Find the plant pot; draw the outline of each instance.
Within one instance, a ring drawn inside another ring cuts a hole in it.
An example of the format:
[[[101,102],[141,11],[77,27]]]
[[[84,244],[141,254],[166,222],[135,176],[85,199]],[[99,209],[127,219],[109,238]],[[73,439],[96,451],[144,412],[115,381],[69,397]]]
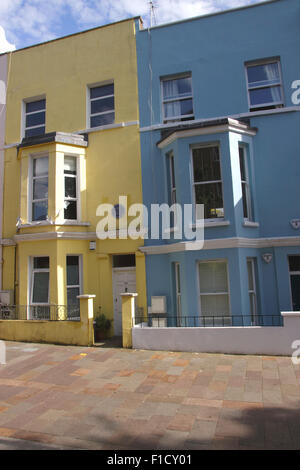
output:
[[[103,340],[107,338],[107,332],[102,330],[103,329],[95,328],[95,342]]]

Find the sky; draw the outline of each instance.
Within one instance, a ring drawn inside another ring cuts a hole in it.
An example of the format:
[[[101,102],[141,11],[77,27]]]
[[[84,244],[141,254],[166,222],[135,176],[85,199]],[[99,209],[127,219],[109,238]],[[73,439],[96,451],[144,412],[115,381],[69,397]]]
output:
[[[149,26],[149,0],[0,0],[0,53],[21,48],[106,24],[135,16],[142,16],[145,27]],[[232,8],[259,3],[266,0],[154,0],[155,24],[161,24]]]

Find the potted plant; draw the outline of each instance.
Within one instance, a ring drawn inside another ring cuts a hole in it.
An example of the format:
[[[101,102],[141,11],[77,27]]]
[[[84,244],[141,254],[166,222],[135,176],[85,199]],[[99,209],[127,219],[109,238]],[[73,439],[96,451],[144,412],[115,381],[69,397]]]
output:
[[[109,319],[103,314],[100,314],[95,317],[95,340],[96,342],[107,338],[108,334],[109,329],[110,330],[112,323],[113,322]]]

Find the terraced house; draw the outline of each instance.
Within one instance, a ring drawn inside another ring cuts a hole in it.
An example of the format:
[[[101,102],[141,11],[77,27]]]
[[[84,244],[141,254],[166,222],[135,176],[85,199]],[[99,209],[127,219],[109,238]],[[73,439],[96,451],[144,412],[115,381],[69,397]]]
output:
[[[144,202],[149,208],[152,203],[204,204],[204,247],[200,250],[198,241],[176,240],[176,215],[173,219],[170,239],[148,240],[142,249],[146,256],[148,306],[151,313],[166,312],[160,324],[173,326],[280,325],[280,311],[300,311],[300,187],[299,183],[300,109],[293,101],[293,82],[300,79],[300,65],[297,56],[300,27],[300,5],[298,0],[273,0],[268,2],[150,28],[149,31],[139,30],[137,40],[143,191]],[[165,297],[166,305],[160,308],[153,297]],[[198,223],[194,210],[192,227]]]
[[[121,292],[136,291],[138,295],[138,308],[146,308],[145,266],[144,254],[138,251],[144,240],[118,239],[99,240],[96,235],[97,207],[103,203],[118,204],[120,194],[127,196],[129,204],[142,202],[142,195],[138,119],[138,97],[135,31],[140,19],[130,19],[23,49],[5,55],[9,71],[7,89],[7,114],[5,136],[5,170],[2,243],[3,251],[3,265],[2,300],[11,305],[17,304],[17,317],[22,319],[76,319],[79,315],[79,294],[94,294],[95,314],[102,313],[114,321],[111,333],[121,334]],[[118,206],[113,214],[118,219]],[[72,342],[72,338],[65,338],[65,342]]]

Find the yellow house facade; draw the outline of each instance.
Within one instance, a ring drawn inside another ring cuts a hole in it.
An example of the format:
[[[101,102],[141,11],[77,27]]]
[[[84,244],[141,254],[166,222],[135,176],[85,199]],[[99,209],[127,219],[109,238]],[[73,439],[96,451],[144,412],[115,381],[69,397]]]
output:
[[[100,204],[112,204],[115,208],[114,216],[118,227],[126,230],[119,213],[119,196],[127,196],[128,205],[142,202],[142,193],[139,130],[137,70],[135,31],[138,19],[134,18],[13,52],[8,58],[6,130],[5,134],[2,251],[3,255],[2,274],[2,291],[7,291],[11,304],[22,306],[23,314],[30,319],[46,313],[52,315],[50,306],[65,306],[61,319],[68,315],[76,317],[79,305],[78,294],[94,294],[95,315],[103,313],[114,322],[111,334],[122,335],[121,309],[121,292],[137,292],[137,307],[146,311],[145,255],[138,249],[143,245],[143,239],[98,239],[96,232],[99,219],[97,209]]]

